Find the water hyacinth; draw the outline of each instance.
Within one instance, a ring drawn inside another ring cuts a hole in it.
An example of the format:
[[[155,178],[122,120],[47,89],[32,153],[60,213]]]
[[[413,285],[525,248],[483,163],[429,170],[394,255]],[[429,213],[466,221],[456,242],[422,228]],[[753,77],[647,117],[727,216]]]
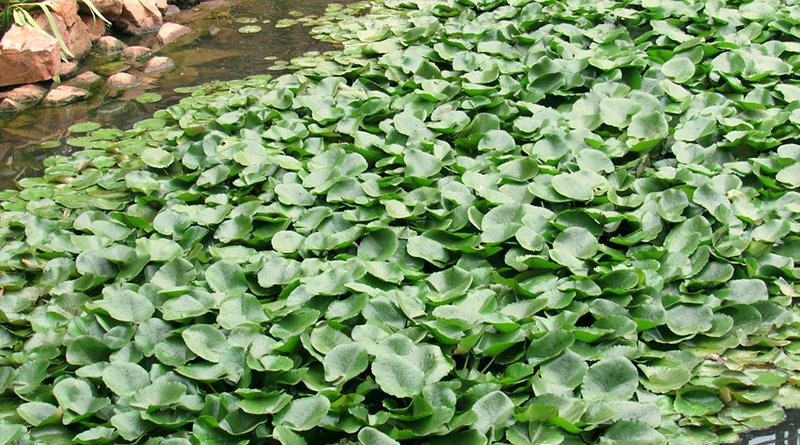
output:
[[[79,125],[75,155],[48,158],[43,177],[23,179],[19,191],[0,192],[0,389],[0,443],[297,444],[710,444],[735,441],[741,431],[778,424],[786,408],[798,406],[800,254],[800,150],[798,136],[797,5],[786,1],[387,0],[329,8],[312,33],[344,48],[291,61],[299,70],[279,77],[261,76],[185,89],[191,96],[124,131]]]

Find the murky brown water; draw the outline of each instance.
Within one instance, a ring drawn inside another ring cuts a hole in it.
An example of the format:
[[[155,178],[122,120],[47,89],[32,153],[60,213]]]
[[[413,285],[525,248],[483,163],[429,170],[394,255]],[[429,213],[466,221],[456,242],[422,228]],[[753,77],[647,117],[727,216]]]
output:
[[[63,144],[55,148],[44,149],[38,145],[43,142],[63,139],[70,125],[89,120],[98,122],[106,126],[127,129],[135,122],[151,115],[155,111],[175,103],[183,96],[172,91],[177,87],[195,85],[215,80],[234,80],[257,74],[274,73],[267,70],[275,61],[263,59],[271,56],[284,61],[310,50],[327,50],[333,47],[310,38],[309,27],[301,25],[278,29],[274,25],[279,19],[290,18],[289,12],[293,10],[309,15],[321,15],[331,0],[306,0],[302,2],[288,2],[284,0],[235,0],[223,5],[201,4],[198,9],[183,11],[176,21],[189,23],[198,37],[188,45],[167,47],[158,54],[173,58],[178,68],[160,76],[146,77],[142,86],[111,98],[103,86],[96,87],[93,96],[87,101],[65,107],[44,108],[40,107],[24,111],[12,117],[0,115],[0,190],[15,187],[15,178],[38,174],[43,159],[50,155],[66,153],[73,149]],[[126,67],[107,58],[91,56],[83,65],[99,73],[107,75]],[[237,30],[244,25],[235,20],[243,18],[256,18],[263,31],[252,34],[241,34]],[[152,104],[142,104],[131,100],[146,91],[163,95],[162,101]],[[146,37],[140,42],[130,40],[130,44],[149,43]],[[339,3],[348,3],[353,0],[335,0]]]

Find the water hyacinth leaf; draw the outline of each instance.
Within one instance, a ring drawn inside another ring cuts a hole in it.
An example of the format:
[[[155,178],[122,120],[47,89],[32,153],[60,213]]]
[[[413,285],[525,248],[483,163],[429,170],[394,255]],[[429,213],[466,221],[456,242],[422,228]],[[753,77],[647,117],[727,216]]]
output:
[[[90,123],[74,125],[66,145],[79,150],[44,159],[42,176],[25,174],[0,195],[0,386],[7,403],[0,442],[39,443],[332,443],[594,443],[641,444],[734,442],[741,431],[774,425],[799,396],[791,381],[798,362],[796,322],[798,242],[800,89],[790,76],[798,58],[791,4],[784,2],[658,2],[649,0],[578,2],[388,0],[329,5],[321,17],[290,10],[286,19],[253,12],[233,26],[315,26],[313,37],[340,45],[287,60],[266,56],[281,73],[178,89],[188,96],[121,131]]]
[[[628,127],[628,134],[632,137],[643,140],[657,140],[666,137],[669,131],[669,126],[663,114],[658,111],[641,111],[634,115]]]
[[[404,357],[393,354],[384,354],[377,355],[372,364],[371,369],[377,383],[381,390],[390,395],[401,398],[405,398],[412,397],[420,393],[424,385],[424,374],[416,365]]]
[[[369,363],[366,349],[361,345],[357,343],[351,343],[338,345],[325,355],[323,362],[325,373],[325,379],[328,381],[346,381],[355,377],[367,369]]]
[[[623,357],[614,357],[602,360],[589,367],[585,374],[581,388],[581,393],[585,398],[593,400],[629,400],[638,388],[639,382],[637,369],[629,360]]]
[[[134,363],[118,362],[112,363],[103,370],[103,381],[109,389],[119,396],[127,396],[150,384],[150,378],[146,370]]]
[[[399,442],[391,438],[391,437],[376,429],[371,427],[364,427],[358,433],[358,440],[363,445],[399,445]]]
[[[327,414],[330,407],[330,401],[325,397],[320,395],[303,398],[293,400],[276,418],[276,422],[281,425],[284,425],[291,430],[296,431],[305,431],[317,426],[320,420]]]
[[[214,291],[223,293],[233,297],[241,295],[248,290],[244,272],[239,264],[233,262],[228,260],[221,260],[208,267],[205,273],[205,278],[209,285]]]
[[[193,325],[184,330],[181,335],[187,347],[193,352],[204,359],[214,363],[219,362],[228,345],[227,340],[224,334],[213,326],[204,324]]]
[[[122,290],[124,291],[112,292],[96,303],[100,307],[109,313],[114,319],[125,322],[131,322],[140,323],[150,318],[155,313],[155,308],[151,302],[144,296],[136,292],[128,290]]]

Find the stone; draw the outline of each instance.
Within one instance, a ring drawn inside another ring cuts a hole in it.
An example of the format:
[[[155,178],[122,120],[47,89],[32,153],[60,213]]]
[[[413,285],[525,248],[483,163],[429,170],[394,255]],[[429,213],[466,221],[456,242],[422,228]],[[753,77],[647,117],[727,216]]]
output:
[[[0,41],[0,87],[4,86],[31,83],[53,78],[57,73],[60,66],[60,50],[57,40],[42,30],[31,27],[22,27],[13,24]]]
[[[105,35],[106,29],[105,22],[97,18],[90,15],[82,15],[81,18],[88,30],[90,39],[92,42],[96,42],[99,38]]]
[[[163,13],[163,17],[169,17],[173,16],[177,14],[182,11],[177,6],[173,5],[170,4]]]
[[[156,5],[159,10],[163,13],[168,7],[168,4],[167,0],[156,0]]]
[[[163,20],[161,13],[156,4],[156,0],[123,0],[122,13],[115,22],[115,25],[125,32],[136,35],[144,34],[156,31],[161,27]]]
[[[112,22],[120,16],[123,6],[123,0],[91,0],[96,9],[108,20]],[[81,3],[80,10],[88,14],[92,13],[85,4]]]
[[[5,98],[0,101],[0,112],[15,112],[20,110],[23,108],[20,104],[13,100],[9,98]]]
[[[114,56],[118,54],[128,46],[124,42],[112,36],[104,36],[99,38],[95,44],[96,50],[101,54],[108,56]]]
[[[77,20],[74,24],[69,27],[67,31],[67,36],[65,39],[68,47],[73,54],[76,60],[83,58],[85,56],[91,51],[93,44],[89,28],[86,25],[82,20]]]
[[[143,46],[131,46],[126,48],[122,52],[122,58],[129,60],[136,60],[148,57],[152,53],[151,49]]]
[[[0,97],[7,99],[9,99],[18,104],[25,107],[37,104],[47,93],[47,89],[41,85],[35,84],[27,84],[15,88],[4,93],[0,93]]]
[[[78,69],[78,65],[74,62],[68,62],[66,63],[62,62],[60,67],[58,71],[59,76],[65,77],[69,77],[73,75]]]
[[[181,37],[191,32],[190,28],[186,26],[175,23],[164,23],[157,33],[157,39],[160,44],[165,45],[173,42],[177,40]]]
[[[152,58],[145,64],[144,69],[144,73],[151,73],[161,71],[169,70],[174,68],[175,64],[173,60],[167,57],[157,56]]]
[[[107,84],[110,89],[116,90],[129,89],[137,87],[141,84],[141,80],[134,76],[128,73],[121,72],[111,75],[107,80]]]
[[[88,97],[89,93],[83,89],[66,85],[59,85],[59,86],[49,91],[42,103],[50,106],[63,105],[77,101]]]
[[[86,71],[70,79],[70,82],[76,84],[89,85],[94,83],[103,78],[95,73],[91,71]]]
[[[78,5],[76,0],[48,0],[58,8],[54,8],[55,12],[63,18],[64,22],[67,27],[72,26],[78,19]]]

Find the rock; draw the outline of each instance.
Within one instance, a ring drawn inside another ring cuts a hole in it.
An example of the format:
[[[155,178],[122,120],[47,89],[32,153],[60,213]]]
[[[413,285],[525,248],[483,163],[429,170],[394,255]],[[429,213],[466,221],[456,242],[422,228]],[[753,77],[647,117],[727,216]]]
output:
[[[173,60],[167,57],[157,56],[152,58],[145,64],[144,69],[144,73],[150,73],[172,69],[176,66]]]
[[[141,84],[141,80],[134,76],[130,74],[121,72],[122,73],[117,73],[111,76],[107,79],[107,84],[110,89],[116,90],[129,89],[137,87]]]
[[[0,103],[0,112],[14,112],[18,111],[22,109],[21,105],[15,101],[9,98],[4,98]]]
[[[73,62],[69,62],[65,63],[62,62],[60,67],[58,71],[59,76],[65,77],[69,77],[76,72],[78,68],[77,64]]]
[[[30,83],[50,79],[56,75],[60,66],[60,50],[57,40],[42,30],[31,27],[21,27],[13,24],[0,41],[0,86]]]
[[[58,7],[55,10],[56,14],[61,16],[64,22],[67,27],[72,26],[78,19],[78,5],[76,0],[48,0],[53,4]]]
[[[89,28],[86,25],[82,20],[77,20],[73,25],[68,28],[65,40],[69,49],[73,54],[76,60],[82,58],[90,52],[92,48],[92,40]]]
[[[163,21],[160,11],[156,5],[156,0],[123,0],[122,13],[115,22],[115,25],[125,32],[136,35],[144,34],[158,30],[161,26]]]
[[[104,22],[98,18],[90,16],[80,16],[86,26],[89,33],[90,40],[94,42],[104,35],[106,31],[105,22]]]
[[[163,13],[168,7],[168,4],[167,0],[156,0],[156,5],[159,10]]]
[[[108,56],[113,56],[118,54],[128,46],[124,42],[112,36],[103,36],[96,41],[95,47],[99,53]]]
[[[25,85],[22,85],[4,93],[0,93],[0,97],[11,100],[21,106],[25,107],[34,105],[40,101],[47,93],[47,89],[40,85],[36,84],[29,84]]]
[[[169,5],[163,13],[163,17],[170,17],[175,15],[182,11],[175,5]]]
[[[100,13],[108,20],[112,22],[120,16],[123,6],[123,0],[92,0],[93,4]],[[81,3],[80,10],[88,14],[92,13],[85,4]]]
[[[131,46],[126,48],[122,51],[122,55],[123,59],[132,60],[136,60],[141,59],[147,57],[152,53],[151,49],[143,46]]]
[[[173,42],[177,40],[181,37],[191,32],[190,28],[186,26],[174,23],[164,23],[160,29],[157,34],[157,39],[160,44],[165,45]]]
[[[43,101],[43,104],[51,106],[59,105],[63,105],[85,98],[89,95],[88,91],[83,89],[66,85],[60,85],[48,92]]]
[[[91,37],[88,29],[83,20],[78,20],[76,14],[73,21],[71,18],[65,18],[59,14],[52,14],[53,22],[60,35],[75,58],[79,59],[86,55],[91,49]],[[35,14],[35,21],[42,29],[53,37],[57,37],[53,27],[44,14]]]
[[[89,85],[94,83],[101,79],[102,77],[95,73],[91,71],[86,71],[70,79],[70,82],[76,84]]]

